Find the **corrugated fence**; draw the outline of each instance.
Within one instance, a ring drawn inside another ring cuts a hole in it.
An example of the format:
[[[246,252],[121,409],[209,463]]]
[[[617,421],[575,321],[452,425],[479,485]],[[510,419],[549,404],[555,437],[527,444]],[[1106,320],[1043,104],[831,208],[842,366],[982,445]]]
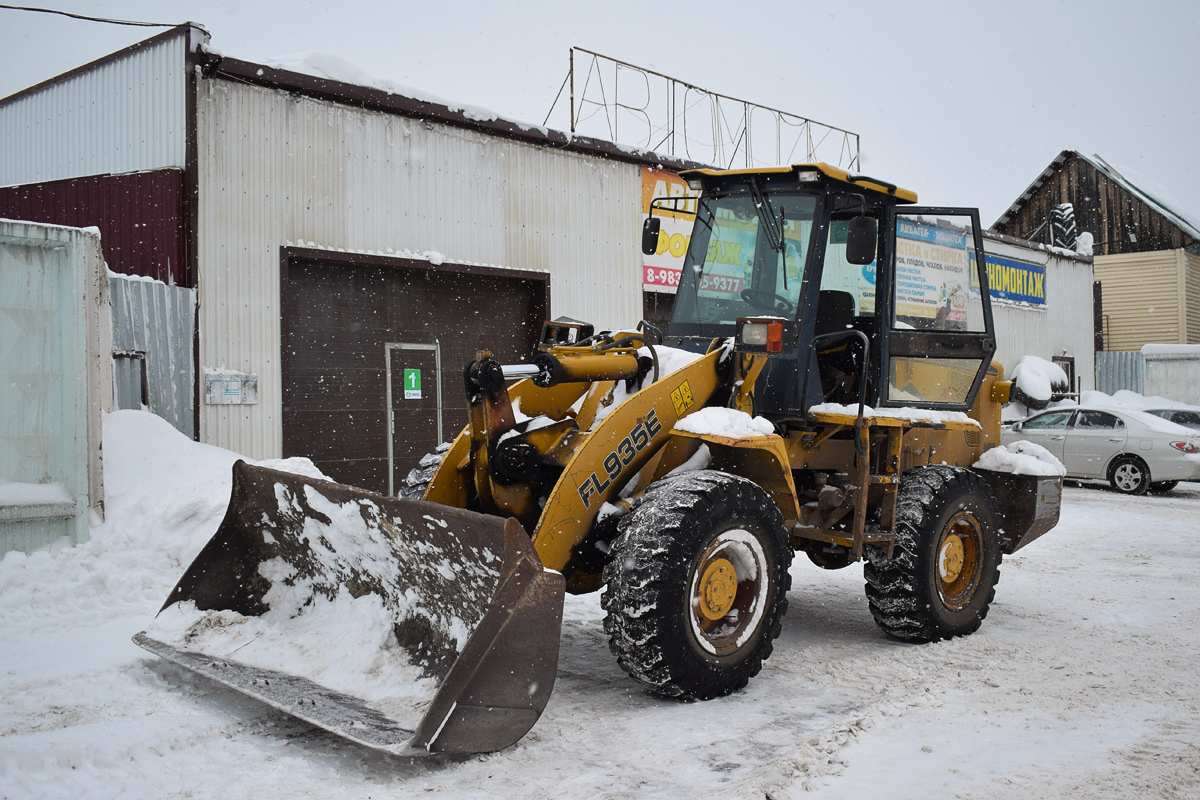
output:
[[[141,278],[134,278],[109,273],[112,310],[112,340],[115,404],[117,408],[145,408],[166,420],[190,438],[194,438],[194,356],[195,290]]]
[[[1095,375],[1096,389],[1110,395],[1121,389],[1129,390],[1144,395],[1145,359],[1141,352],[1099,351],[1095,353]]]

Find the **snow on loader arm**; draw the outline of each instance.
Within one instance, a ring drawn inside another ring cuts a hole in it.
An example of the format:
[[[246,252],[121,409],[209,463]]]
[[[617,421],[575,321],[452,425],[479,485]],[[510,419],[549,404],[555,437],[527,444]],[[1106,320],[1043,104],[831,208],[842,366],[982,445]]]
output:
[[[348,486],[236,462],[232,493],[225,520],[174,588],[150,629],[133,637],[139,646],[319,727],[368,746],[400,755],[490,752],[515,743],[536,723],[552,691],[556,675],[564,590],[562,576],[544,569],[527,535],[516,521],[414,500],[390,498]]]

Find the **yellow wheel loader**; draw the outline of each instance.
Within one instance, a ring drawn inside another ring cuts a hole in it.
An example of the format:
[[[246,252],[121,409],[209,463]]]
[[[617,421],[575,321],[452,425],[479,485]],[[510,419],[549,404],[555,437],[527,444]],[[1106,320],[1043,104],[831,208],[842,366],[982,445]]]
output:
[[[394,753],[483,752],[512,744],[530,729],[544,708],[555,678],[563,594],[603,590],[604,627],[618,662],[634,680],[660,695],[701,700],[735,692],[762,669],[785,616],[793,552],[802,551],[818,568],[837,569],[862,561],[871,613],[886,635],[918,643],[971,634],[989,612],[1001,560],[1057,524],[1062,479],[973,468],[985,451],[999,444],[1000,407],[1011,387],[992,360],[995,341],[978,213],[975,209],[915,207],[915,193],[820,163],[754,170],[695,170],[682,175],[700,194],[671,322],[664,333],[643,322],[636,331],[602,332],[574,319],[548,322],[531,363],[504,366],[482,350],[464,372],[470,421],[454,441],[422,460],[396,498],[238,463],[228,516],[169,597],[153,627],[134,638],[145,648],[348,738]],[[684,214],[677,200],[659,199],[643,228],[643,251],[659,250],[661,216]]]

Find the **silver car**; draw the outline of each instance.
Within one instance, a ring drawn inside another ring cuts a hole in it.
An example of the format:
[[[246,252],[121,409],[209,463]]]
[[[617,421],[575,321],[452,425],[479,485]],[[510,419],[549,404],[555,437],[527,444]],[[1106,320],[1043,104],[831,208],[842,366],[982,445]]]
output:
[[[1179,481],[1200,481],[1200,431],[1190,429],[1142,411],[1114,408],[1083,407],[1047,410],[1001,430],[1003,444],[1025,439],[1045,447],[1065,465],[1067,477],[1090,480],[1108,480],[1116,491],[1132,494],[1171,491]]]

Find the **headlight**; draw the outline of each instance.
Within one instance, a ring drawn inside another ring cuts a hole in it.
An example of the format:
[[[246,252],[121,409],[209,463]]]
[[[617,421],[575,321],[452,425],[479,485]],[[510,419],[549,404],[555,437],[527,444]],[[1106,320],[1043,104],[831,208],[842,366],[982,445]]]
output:
[[[747,323],[742,326],[742,340],[744,344],[758,346],[766,346],[768,339],[768,324],[764,323]]]

